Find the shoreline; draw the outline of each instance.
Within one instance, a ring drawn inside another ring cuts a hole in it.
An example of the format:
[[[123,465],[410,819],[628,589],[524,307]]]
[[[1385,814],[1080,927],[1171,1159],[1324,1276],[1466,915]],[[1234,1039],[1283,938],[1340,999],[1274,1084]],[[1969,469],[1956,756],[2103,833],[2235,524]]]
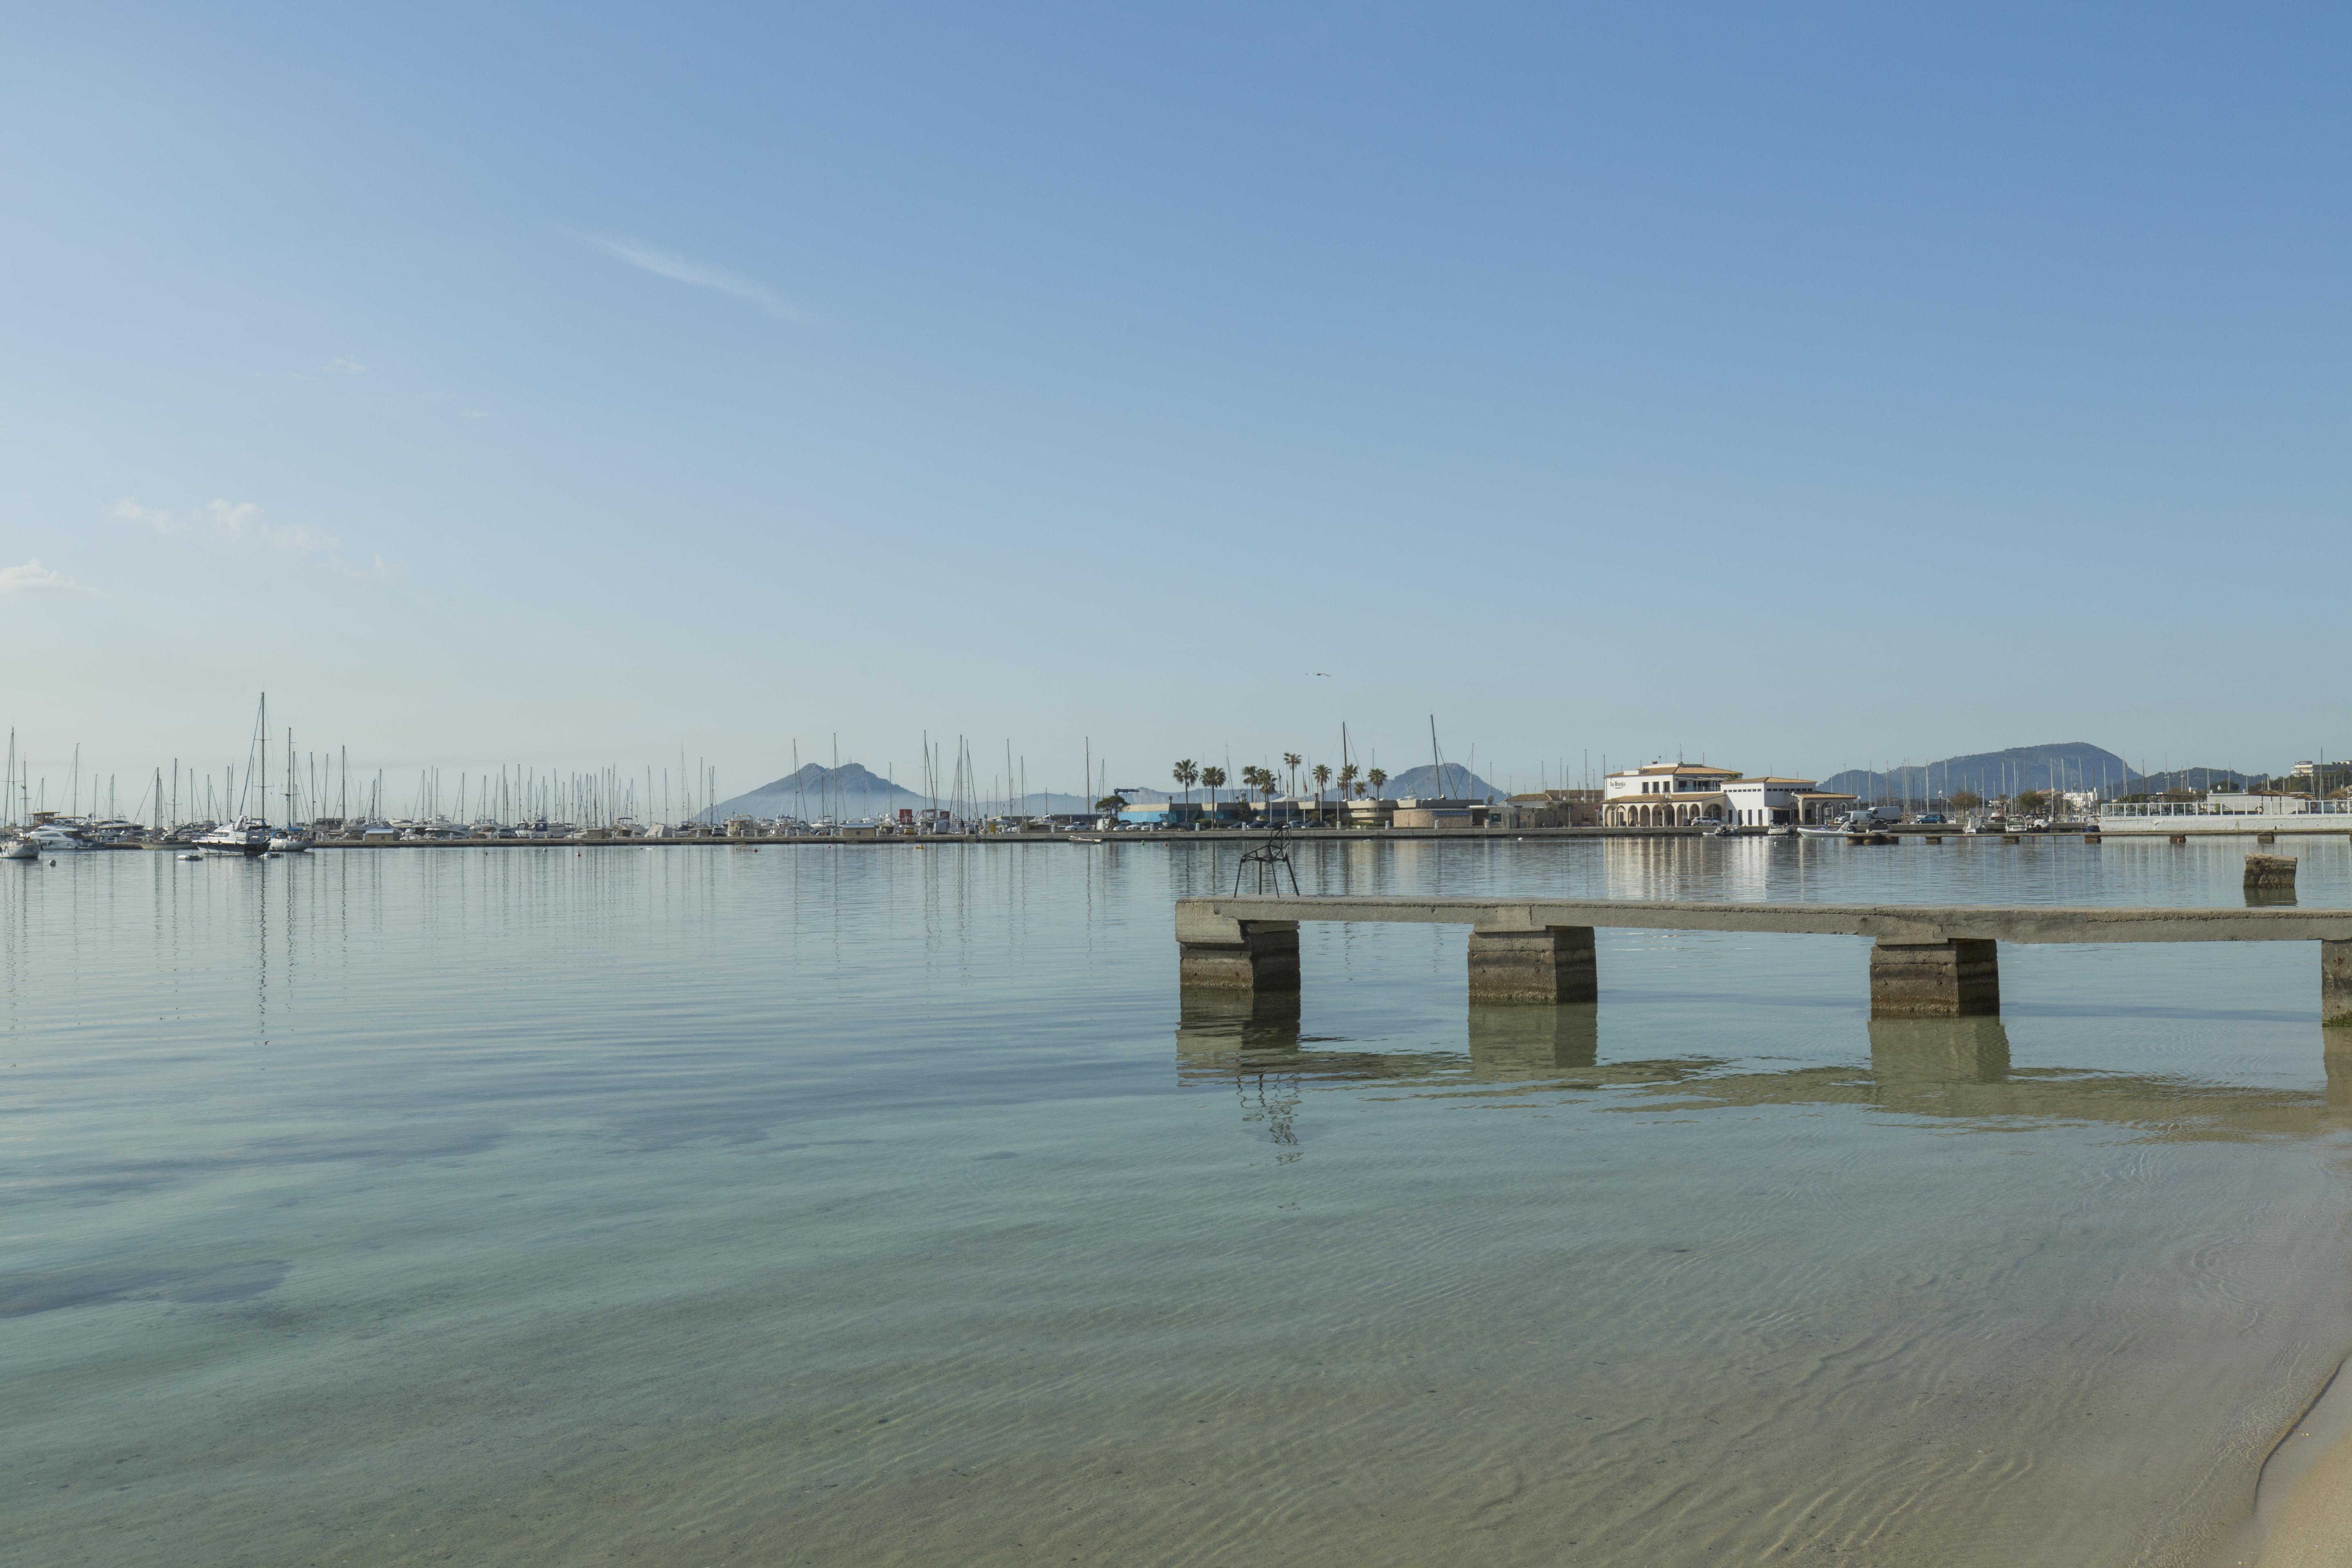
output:
[[[2213,1568],[2352,1568],[2352,1358],[2346,1359],[2273,1446],[2257,1473],[2252,1511],[2221,1542],[2210,1560]]]

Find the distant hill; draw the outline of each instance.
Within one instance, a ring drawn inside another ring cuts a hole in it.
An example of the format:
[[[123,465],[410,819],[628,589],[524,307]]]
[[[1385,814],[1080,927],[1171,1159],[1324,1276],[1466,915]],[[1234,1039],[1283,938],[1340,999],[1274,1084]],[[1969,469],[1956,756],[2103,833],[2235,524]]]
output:
[[[2110,795],[2173,789],[2241,788],[2263,783],[2269,775],[2222,767],[2189,767],[2142,775],[2116,754],[2084,742],[2067,742],[1951,757],[1916,766],[1841,772],[1822,782],[1824,789],[1853,794],[1866,800],[1940,800],[1964,790],[1994,799],[2025,790],[2093,790]]]
[[[1881,770],[1847,770],[1822,781],[1823,789],[1856,795],[1865,800],[1911,800],[1945,799],[1963,789],[1991,799],[2028,789],[2096,789],[2111,795],[2138,789],[2139,777],[2120,756],[2086,742],[2063,742],[1950,757],[1918,765]]]
[[[927,804],[922,797],[853,762],[831,770],[812,762],[795,773],[720,803],[700,815],[705,821],[720,822],[731,816],[747,816],[760,818],[840,816],[863,817]]]
[[[698,815],[697,819],[718,824],[738,815],[764,819],[793,817],[813,820],[822,817],[855,819],[919,808],[933,804],[922,795],[852,762],[832,769],[813,763],[790,774],[719,804]],[[1090,809],[1091,803],[1066,794],[1034,791],[1014,805],[1030,814],[1071,813]],[[970,803],[986,815],[1009,808],[1005,801],[987,800]],[[945,809],[953,804],[942,798],[937,804]]]
[[[1481,801],[1504,799],[1505,792],[1459,764],[1444,763],[1442,779],[1435,764],[1423,764],[1390,777],[1381,787],[1381,795],[1390,799],[1425,798],[1469,799]]]

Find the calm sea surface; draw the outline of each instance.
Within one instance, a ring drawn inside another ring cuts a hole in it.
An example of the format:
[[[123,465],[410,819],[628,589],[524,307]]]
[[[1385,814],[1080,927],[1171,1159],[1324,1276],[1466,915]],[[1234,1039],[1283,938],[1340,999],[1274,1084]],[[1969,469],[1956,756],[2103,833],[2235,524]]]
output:
[[[1469,1010],[1461,927],[1307,927],[1302,1012],[1180,1016],[1170,900],[1231,885],[1232,847],[1029,846],[342,852],[248,864],[97,854],[0,870],[0,1559],[13,1564],[608,1563],[2064,1564],[2191,1563],[2244,1513],[2260,1461],[2352,1346],[2346,1258],[2352,1058],[2331,1088],[2310,944],[2005,948],[2002,1021],[1869,1025],[1863,940],[1602,931],[1597,1007]],[[1307,889],[1905,901],[2237,904],[2241,846],[1624,841],[1308,846]],[[2352,906],[2352,845],[2300,846],[2304,903]]]

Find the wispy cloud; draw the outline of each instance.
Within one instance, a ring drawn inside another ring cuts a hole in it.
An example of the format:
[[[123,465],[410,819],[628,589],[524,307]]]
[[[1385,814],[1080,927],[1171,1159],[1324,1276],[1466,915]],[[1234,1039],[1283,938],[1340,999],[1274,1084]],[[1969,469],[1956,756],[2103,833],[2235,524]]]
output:
[[[215,536],[232,545],[259,544],[292,552],[308,552],[322,543],[333,543],[297,525],[272,525],[262,521],[262,509],[251,502],[234,503],[215,499],[198,510]]]
[[[186,527],[170,512],[143,506],[133,498],[126,497],[117,501],[110,512],[112,517],[146,525],[160,533],[177,533]]]
[[[163,510],[145,506],[127,496],[113,505],[110,516],[143,525],[161,534],[177,534],[197,526],[217,542],[233,546],[258,545],[300,554],[337,542],[331,537],[321,535],[298,525],[275,525],[263,521],[262,509],[254,503],[214,500],[183,517]]]
[[[0,595],[27,592],[54,591],[77,592],[83,591],[81,585],[61,573],[43,566],[36,556],[20,564],[0,567]]]
[[[320,368],[325,371],[342,375],[358,375],[366,374],[369,367],[362,362],[344,356],[337,356],[330,360]]]
[[[367,565],[355,567],[339,557],[331,557],[327,563],[329,569],[343,576],[356,580],[374,580],[391,576],[391,570],[381,554],[372,553]]]
[[[668,252],[639,241],[605,238],[588,235],[576,235],[581,241],[623,263],[671,280],[719,292],[751,303],[769,318],[804,326],[821,325],[823,319],[785,300],[758,281]]]

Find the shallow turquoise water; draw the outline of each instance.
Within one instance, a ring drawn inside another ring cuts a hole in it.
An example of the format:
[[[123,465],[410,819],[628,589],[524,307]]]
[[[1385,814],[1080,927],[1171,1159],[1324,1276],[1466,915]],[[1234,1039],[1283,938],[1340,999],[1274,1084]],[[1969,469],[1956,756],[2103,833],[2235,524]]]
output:
[[[1036,846],[337,852],[246,866],[125,854],[0,867],[0,1541],[21,1564],[514,1562],[1097,1563],[2118,1563],[2188,1561],[2243,1510],[2256,1464],[2352,1344],[2344,1267],[2351,1092],[2331,1092],[2313,952],[2304,944],[2005,949],[1999,1024],[1869,1026],[1861,941],[1603,931],[1597,1008],[1468,1010],[1460,928],[1309,927],[1299,1015],[1181,1016],[1169,900],[1230,885],[1232,848]],[[1310,846],[1308,889],[1998,902],[2237,903],[2238,847],[1646,841]],[[2352,905],[2352,847],[2300,846],[2304,902]]]

